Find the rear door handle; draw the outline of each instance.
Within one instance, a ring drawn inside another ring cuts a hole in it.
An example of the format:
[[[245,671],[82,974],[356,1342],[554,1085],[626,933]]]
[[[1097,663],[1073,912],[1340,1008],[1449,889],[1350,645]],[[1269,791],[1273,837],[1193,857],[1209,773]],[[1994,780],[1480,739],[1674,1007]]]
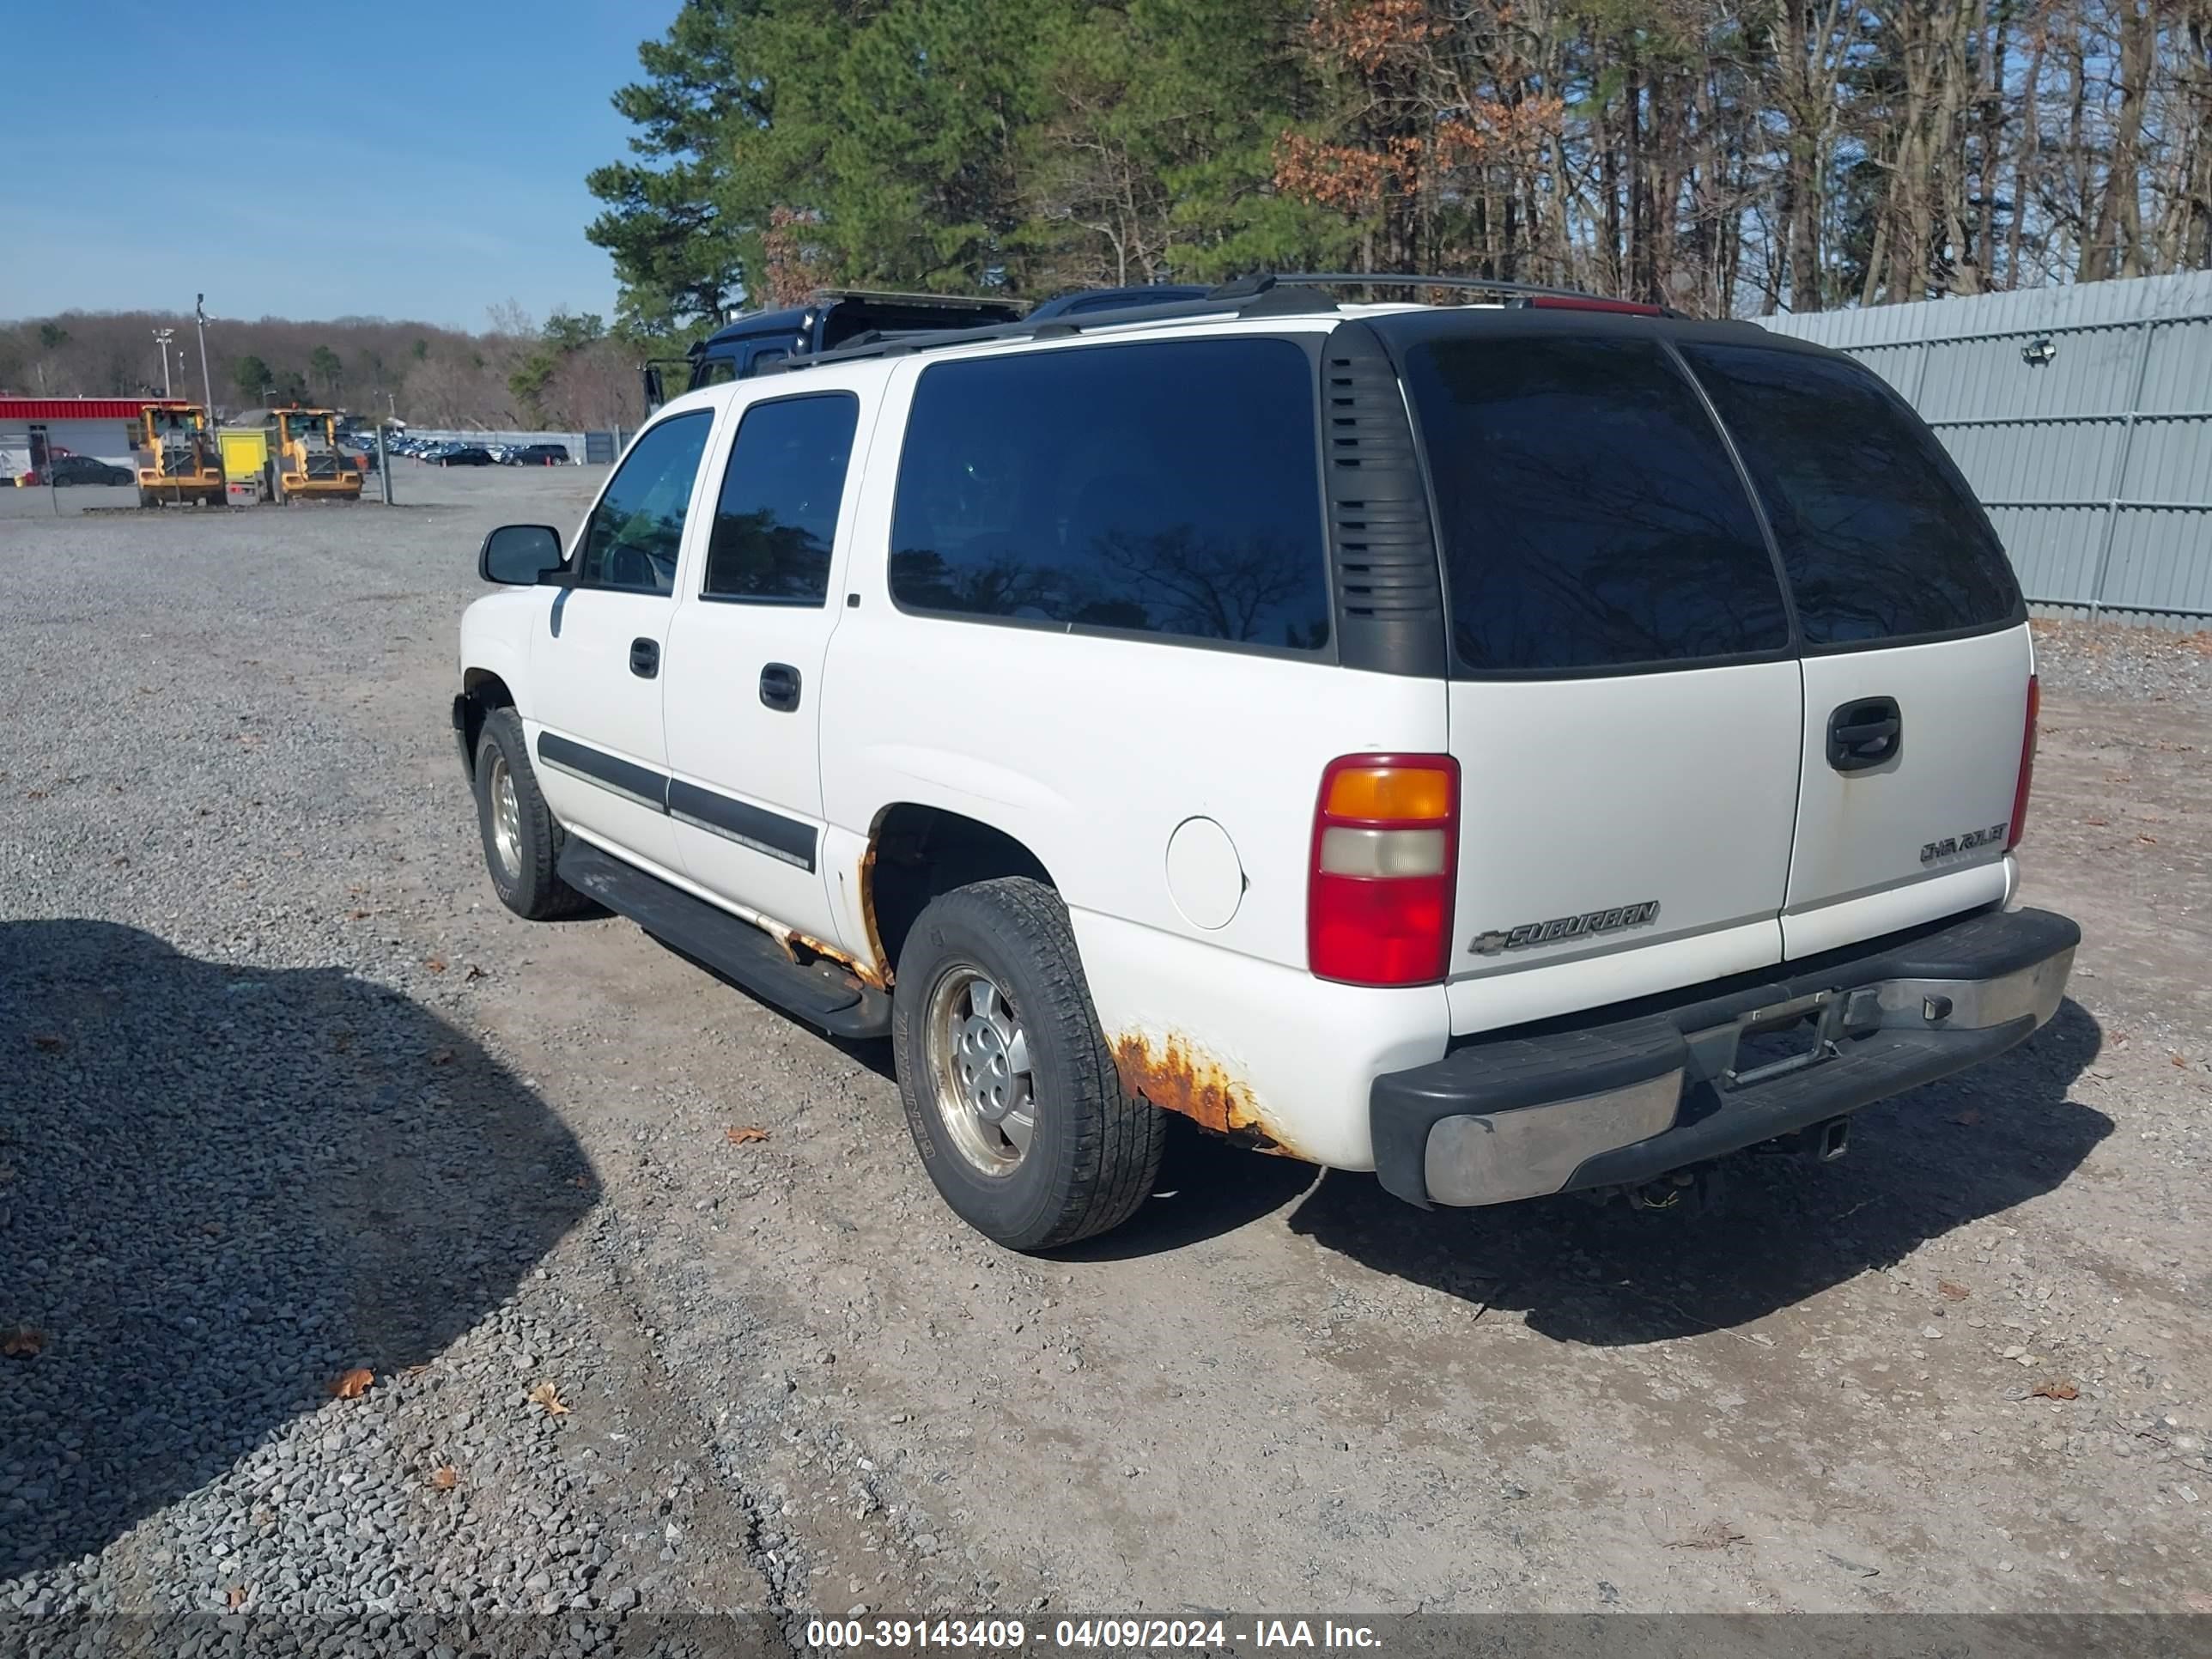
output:
[[[659,647],[658,642],[649,638],[636,638],[631,642],[629,656],[630,671],[635,676],[645,678],[652,678],[657,676],[659,660]]]
[[[1826,752],[1829,765],[1841,773],[1870,769],[1894,758],[1901,750],[1902,714],[1895,699],[1883,696],[1854,700],[1839,707],[1832,714],[1827,727]]]
[[[801,677],[799,670],[787,664],[770,663],[763,665],[759,680],[759,696],[763,707],[788,713],[799,708],[801,692]]]

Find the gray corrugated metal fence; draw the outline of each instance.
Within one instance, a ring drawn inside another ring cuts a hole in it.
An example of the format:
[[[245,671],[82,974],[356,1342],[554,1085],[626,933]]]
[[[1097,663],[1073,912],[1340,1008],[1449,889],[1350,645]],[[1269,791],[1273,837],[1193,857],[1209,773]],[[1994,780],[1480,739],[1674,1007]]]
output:
[[[2212,620],[2212,271],[1762,319],[1762,326],[1849,351],[1898,387],[1937,431],[1990,514],[2033,605],[2050,610],[2191,628]],[[2053,351],[2046,363],[2030,362],[2026,348],[2046,339]]]

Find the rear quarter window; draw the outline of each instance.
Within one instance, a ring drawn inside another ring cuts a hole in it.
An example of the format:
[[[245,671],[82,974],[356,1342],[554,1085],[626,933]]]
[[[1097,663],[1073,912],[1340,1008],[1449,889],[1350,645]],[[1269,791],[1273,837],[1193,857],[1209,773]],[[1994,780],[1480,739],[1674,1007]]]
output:
[[[1984,629],[2015,623],[2025,614],[2019,586],[1989,520],[1931,430],[1874,374],[1847,360],[1753,346],[1693,345],[1683,351],[1735,440],[1775,534],[1809,650]]]
[[[1213,339],[1060,349],[933,365],[921,374],[907,422],[893,519],[890,582],[894,601],[908,610],[1311,652],[1328,643],[1331,611],[1316,437],[1316,370],[1303,348],[1285,339]]]
[[[1790,645],[1787,614],[1771,558],[1735,467],[1694,388],[1654,341],[1594,336],[1505,334],[1422,338],[1406,349],[1404,369],[1438,507],[1455,653],[1462,669],[1478,675],[1585,673],[1776,653]]]

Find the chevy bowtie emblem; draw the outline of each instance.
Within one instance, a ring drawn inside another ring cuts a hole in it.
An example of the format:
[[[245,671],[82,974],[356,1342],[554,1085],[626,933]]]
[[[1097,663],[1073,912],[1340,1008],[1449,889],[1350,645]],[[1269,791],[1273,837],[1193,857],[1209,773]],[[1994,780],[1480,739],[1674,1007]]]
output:
[[[1656,920],[1660,909],[1659,902],[1655,900],[1486,932],[1470,940],[1470,949],[1477,954],[1492,955],[1535,945],[1553,943],[1647,924]]]

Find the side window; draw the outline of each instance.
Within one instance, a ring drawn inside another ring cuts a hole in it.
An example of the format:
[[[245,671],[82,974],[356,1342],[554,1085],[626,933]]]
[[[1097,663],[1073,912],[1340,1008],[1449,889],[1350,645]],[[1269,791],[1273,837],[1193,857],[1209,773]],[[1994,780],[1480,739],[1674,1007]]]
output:
[[[1441,521],[1455,650],[1464,669],[1479,673],[1576,673],[1777,651],[1789,644],[1788,620],[1774,566],[1741,481],[1695,390],[1653,342],[1601,337],[1519,334],[1486,338],[1447,336],[1420,340],[1406,353],[1406,383],[1418,414]]]
[[[733,380],[737,378],[737,359],[732,356],[720,356],[701,358],[694,365],[688,389],[696,390]]]
[[[1759,347],[1692,346],[1684,351],[1736,440],[1775,531],[1808,647],[1839,646],[2003,625],[2021,619],[2020,589],[1996,535],[1933,433],[1873,374],[1849,361]]]
[[[580,543],[579,586],[662,594],[672,593],[691,492],[714,422],[713,411],[700,409],[676,416],[647,428],[633,444],[587,520]]]
[[[743,416],[719,495],[702,592],[709,599],[820,606],[826,601],[833,541],[857,423],[859,400],[848,393],[835,393],[772,401],[754,405]]]
[[[1068,349],[935,365],[921,374],[907,425],[893,518],[890,586],[906,609],[1121,629],[1308,652],[1328,642],[1331,606],[1316,455],[1315,369],[1304,349],[1285,339],[1237,338]]]
[[[790,356],[787,349],[780,346],[763,346],[753,350],[747,361],[745,372],[748,376],[759,374],[767,364],[785,360]]]

